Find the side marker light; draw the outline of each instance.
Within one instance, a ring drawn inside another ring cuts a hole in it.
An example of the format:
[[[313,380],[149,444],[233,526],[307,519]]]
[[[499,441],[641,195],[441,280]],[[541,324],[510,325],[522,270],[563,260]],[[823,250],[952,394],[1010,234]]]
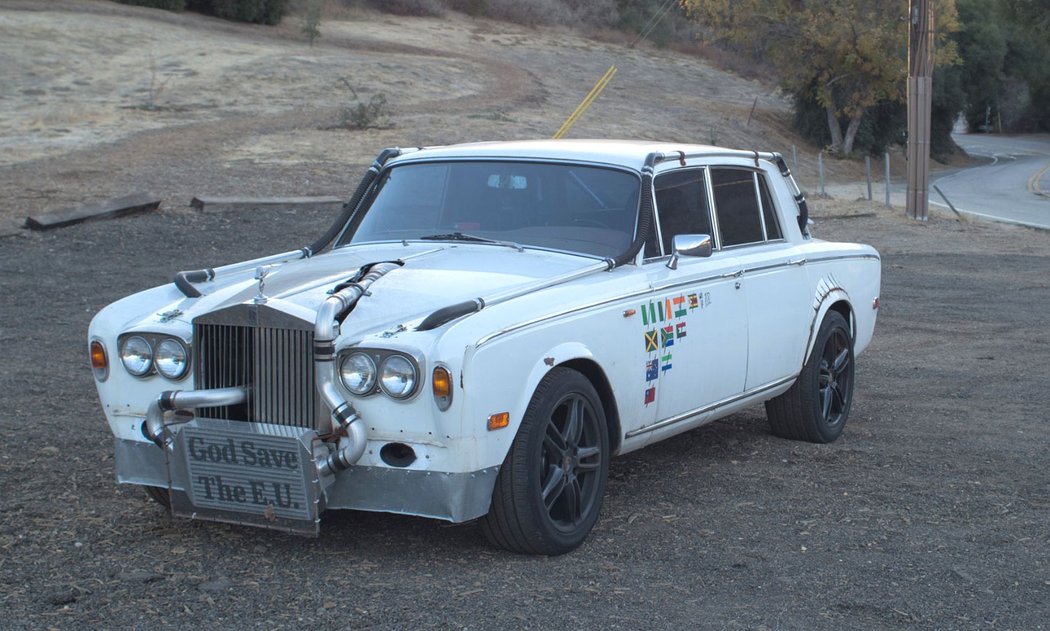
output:
[[[494,414],[489,417],[487,426],[489,431],[493,431],[507,427],[509,424],[509,412],[502,412],[500,413]]]

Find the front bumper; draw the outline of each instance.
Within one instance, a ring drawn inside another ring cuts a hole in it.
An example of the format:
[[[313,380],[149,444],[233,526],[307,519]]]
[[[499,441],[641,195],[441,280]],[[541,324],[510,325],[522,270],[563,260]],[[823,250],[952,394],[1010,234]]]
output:
[[[335,475],[334,481],[323,490],[322,509],[351,509],[412,515],[445,520],[459,523],[479,517],[488,512],[492,493],[498,472],[498,466],[471,472],[446,472],[404,469],[393,467],[355,466]],[[187,481],[182,479],[181,468],[169,466],[171,455],[152,443],[115,438],[115,470],[118,483],[153,486],[172,489],[173,495],[180,494],[176,505],[190,503],[186,490]],[[186,516],[211,519],[208,515],[194,511]]]

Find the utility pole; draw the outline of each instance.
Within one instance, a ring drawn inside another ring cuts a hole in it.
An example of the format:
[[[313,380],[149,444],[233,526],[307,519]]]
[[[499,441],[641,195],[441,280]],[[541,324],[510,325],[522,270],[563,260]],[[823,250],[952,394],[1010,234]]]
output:
[[[907,84],[908,137],[907,156],[907,212],[909,217],[921,221],[928,220],[929,159],[932,99],[933,49],[933,14],[930,6],[933,0],[910,0],[908,75]]]

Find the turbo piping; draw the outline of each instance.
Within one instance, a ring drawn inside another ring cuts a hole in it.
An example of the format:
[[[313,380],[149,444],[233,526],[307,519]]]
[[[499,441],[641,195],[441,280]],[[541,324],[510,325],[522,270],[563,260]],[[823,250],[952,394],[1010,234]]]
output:
[[[341,438],[334,452],[318,461],[317,465],[322,476],[344,470],[358,461],[364,453],[367,440],[366,430],[353,407],[336,385],[335,343],[340,321],[374,282],[389,272],[400,267],[400,262],[376,263],[359,279],[331,295],[322,304],[316,317],[314,340],[316,387],[324,404],[331,408],[331,417],[335,427],[346,432],[346,436]]]
[[[232,387],[203,390],[184,391],[180,390],[162,392],[150,405],[141,429],[143,435],[162,449],[171,448],[174,440],[174,434],[167,430],[168,425],[164,423],[164,413],[185,410],[192,410],[202,407],[214,407],[240,404],[247,400],[247,386]]]

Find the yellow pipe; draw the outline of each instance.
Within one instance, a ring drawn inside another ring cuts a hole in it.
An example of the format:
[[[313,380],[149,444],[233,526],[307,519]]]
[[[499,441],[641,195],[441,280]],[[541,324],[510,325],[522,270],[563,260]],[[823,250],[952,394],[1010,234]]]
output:
[[[614,64],[606,72],[596,83],[573,112],[556,132],[552,138],[559,139],[563,137],[575,123],[580,116],[584,113],[605,88],[617,72],[617,68]]]

